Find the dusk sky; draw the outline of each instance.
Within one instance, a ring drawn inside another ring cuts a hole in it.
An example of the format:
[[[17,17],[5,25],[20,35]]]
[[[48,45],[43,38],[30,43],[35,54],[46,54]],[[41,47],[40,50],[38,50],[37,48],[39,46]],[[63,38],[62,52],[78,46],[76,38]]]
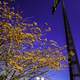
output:
[[[66,40],[64,28],[63,16],[62,15],[61,2],[57,8],[56,13],[55,11],[54,15],[52,15],[51,10],[51,8],[53,4],[54,0],[16,0],[14,6],[15,4],[15,8],[18,10],[24,11],[23,12],[23,16],[26,18],[30,19],[30,18],[34,20],[35,21],[37,21],[38,17],[40,20],[38,22],[42,24],[42,23],[47,22],[52,26],[52,32],[50,32],[47,36],[48,39],[52,39],[56,41],[61,45],[59,46],[64,46],[66,44]],[[75,45],[78,55],[78,59],[80,56],[80,0],[64,0],[67,14],[68,15],[68,19],[70,23],[71,30],[72,32]],[[51,79],[52,80],[69,80],[69,74],[68,69],[64,69],[66,70],[56,71],[51,71],[47,74]]]

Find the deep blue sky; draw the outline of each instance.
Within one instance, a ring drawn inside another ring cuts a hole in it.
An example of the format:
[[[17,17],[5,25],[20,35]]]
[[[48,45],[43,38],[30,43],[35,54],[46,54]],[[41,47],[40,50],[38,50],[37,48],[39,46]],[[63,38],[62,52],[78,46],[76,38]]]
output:
[[[54,17],[51,13],[51,8],[53,4],[53,1],[55,0],[16,0],[15,5],[16,9],[18,10],[22,10],[23,12],[23,16],[26,17],[32,17],[33,20],[37,20],[35,19],[40,18],[40,23],[48,22],[48,23],[52,25],[52,27],[53,31],[49,33],[47,37],[49,38],[47,39],[52,39],[56,40],[62,47],[65,43],[66,44],[65,34],[64,30],[64,26],[62,14],[61,4],[59,4],[59,5],[54,15]],[[73,35],[74,40],[76,49],[79,57],[80,57],[80,34],[79,30],[80,32],[80,0],[64,0],[66,9],[68,16],[69,21],[71,26],[71,30]],[[48,74],[51,78],[51,80],[69,80],[69,73],[67,69],[65,70],[64,70],[57,72],[49,72]]]

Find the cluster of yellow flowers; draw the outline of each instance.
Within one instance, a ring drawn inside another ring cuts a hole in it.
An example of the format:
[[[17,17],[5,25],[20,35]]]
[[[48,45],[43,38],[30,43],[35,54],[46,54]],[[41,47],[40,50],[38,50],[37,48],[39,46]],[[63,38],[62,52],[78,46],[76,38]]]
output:
[[[35,65],[31,68],[31,72],[32,70],[33,72],[38,69],[42,67],[43,69],[43,67],[47,67],[52,69],[59,70],[61,69],[61,61],[65,61],[66,59],[66,57],[61,55],[53,57],[45,56],[47,55],[43,56],[42,57],[42,53],[39,51],[40,52],[35,54],[35,52],[31,51],[33,52],[25,52],[23,56],[22,54],[20,55],[21,54],[16,55],[16,54],[12,57],[14,58],[9,59],[9,63],[8,64],[10,65],[19,72],[24,71],[24,69],[28,67],[30,62],[30,65],[34,64],[32,65]],[[35,64],[36,62],[37,64],[38,65]],[[26,63],[25,64],[25,62],[26,62]]]
[[[36,23],[38,22],[33,22],[33,24],[24,23],[22,22],[21,24],[20,20],[22,20],[22,16],[21,16],[17,13],[12,12],[14,11],[10,11],[10,7],[9,9],[6,5],[3,7],[2,8],[3,12],[1,13],[5,13],[4,18],[2,17],[4,20],[0,21],[0,40],[2,40],[1,39],[5,41],[6,44],[7,42],[7,45],[3,43],[4,44],[1,44],[1,42],[0,43],[1,45],[0,46],[3,45],[5,45],[7,50],[3,51],[5,52],[8,51],[7,53],[8,55],[4,57],[7,57],[7,63],[11,69],[14,69],[15,71],[20,73],[21,72],[25,72],[24,70],[29,67],[30,64],[32,66],[30,71],[34,72],[36,70],[40,68],[47,67],[53,69],[57,69],[57,70],[61,68],[61,61],[65,61],[66,60],[65,56],[60,54],[60,52],[58,52],[58,55],[55,51],[55,47],[53,50],[53,47],[48,49],[48,48],[46,50],[42,51],[39,49],[31,49],[31,51],[21,52],[20,51],[20,50],[15,47],[20,47],[20,45],[23,49],[22,45],[26,44],[27,42],[29,45],[33,45],[35,44],[33,43],[39,42],[40,46],[41,45],[46,46],[46,43],[44,43],[44,45],[43,44],[42,42],[40,45],[40,42],[42,39],[41,40],[42,35],[43,35],[40,27],[37,26],[40,26]],[[56,42],[51,41],[52,44],[48,47],[53,46],[56,46],[55,43]],[[50,28],[46,27],[49,28],[45,30],[47,31],[51,31],[51,28],[49,27]],[[15,19],[17,20],[13,20],[14,15],[16,17]],[[42,40],[45,41],[49,44],[47,41],[47,39]],[[14,26],[13,24],[11,24],[15,21]],[[12,23],[11,23],[8,21],[12,21]],[[48,25],[48,23],[44,23],[47,25]],[[34,46],[32,47],[36,48]],[[12,52],[13,54],[13,55],[11,54]],[[27,31],[30,30],[29,32]],[[3,58],[1,55],[0,56]],[[3,54],[2,52],[1,54]],[[10,56],[11,55],[13,56]]]
[[[14,28],[10,23],[5,22],[1,22],[0,25],[4,28],[6,35],[6,40],[8,37],[9,40],[13,40],[18,43],[18,44],[23,42],[24,39],[28,39],[33,42],[35,41],[35,40],[34,36],[30,33],[23,33],[21,28],[19,27]],[[3,37],[4,37],[4,36],[3,35]]]
[[[20,72],[23,71],[23,67],[21,67],[18,63],[17,64],[15,60],[9,59],[8,65],[9,64],[10,65],[15,69]]]

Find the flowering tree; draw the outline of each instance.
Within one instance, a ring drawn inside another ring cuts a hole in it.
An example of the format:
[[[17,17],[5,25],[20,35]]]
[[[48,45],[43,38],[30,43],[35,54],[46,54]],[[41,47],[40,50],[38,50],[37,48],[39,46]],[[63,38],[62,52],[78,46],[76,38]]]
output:
[[[17,12],[13,10],[4,2],[3,5],[1,2],[0,7],[0,63],[3,63],[5,66],[3,70],[7,72],[1,73],[2,74],[0,75],[4,77],[0,77],[1,79],[2,80],[19,80],[21,78],[26,76],[27,77],[32,78],[36,76],[46,72],[50,69],[57,70],[61,69],[63,64],[62,64],[66,59],[62,52],[62,49],[63,51],[64,47],[59,47],[58,43],[52,40],[46,40],[48,39],[43,37],[47,37],[46,36],[47,31],[48,32],[52,30],[51,29],[48,24],[49,23],[45,23],[43,24],[45,25],[40,27],[37,22],[31,21],[33,22],[28,22],[24,21],[24,18]],[[3,76],[4,75],[6,76]]]

